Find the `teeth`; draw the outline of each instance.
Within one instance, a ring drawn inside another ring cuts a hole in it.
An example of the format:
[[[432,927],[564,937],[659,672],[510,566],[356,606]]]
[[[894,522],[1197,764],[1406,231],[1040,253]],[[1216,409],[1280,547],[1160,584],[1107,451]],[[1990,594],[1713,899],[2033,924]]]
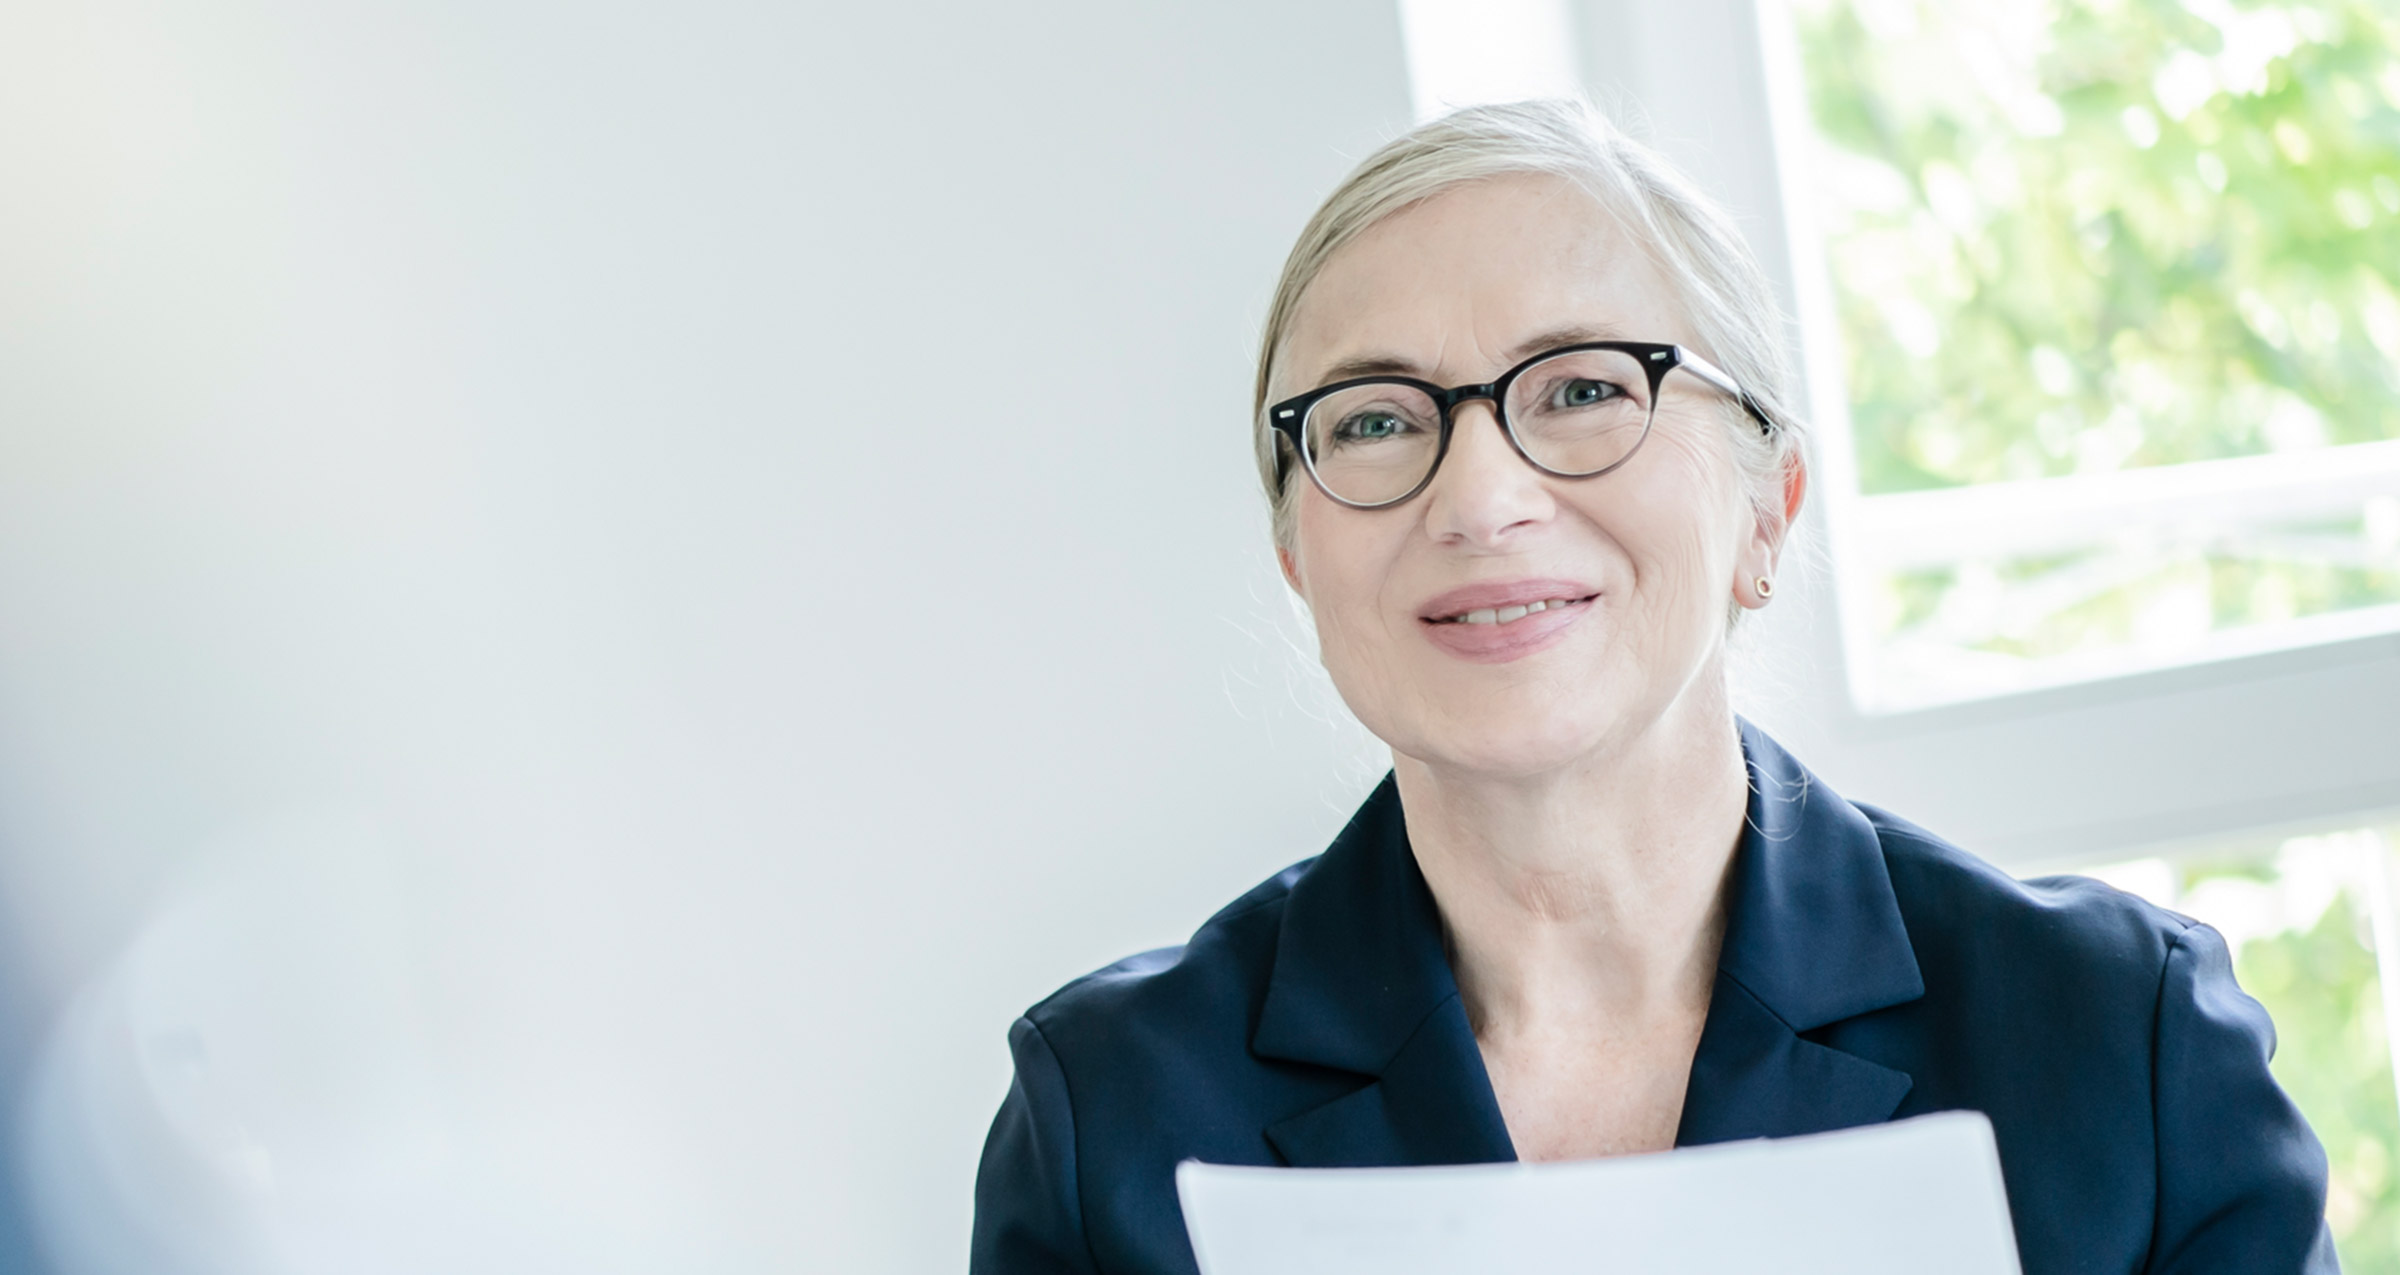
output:
[[[1548,609],[1562,609],[1572,605],[1572,599],[1558,598],[1494,609],[1481,609],[1445,618],[1444,623],[1491,624],[1505,624]]]

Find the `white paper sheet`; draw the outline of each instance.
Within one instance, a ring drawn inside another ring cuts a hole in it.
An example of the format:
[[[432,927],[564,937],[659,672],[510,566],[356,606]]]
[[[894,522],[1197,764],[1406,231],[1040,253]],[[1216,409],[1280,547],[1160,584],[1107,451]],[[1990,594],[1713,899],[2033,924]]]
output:
[[[1579,1163],[1387,1169],[1287,1169],[1181,1164],[1176,1180],[1202,1275],[1551,1275],[1651,1275],[1757,1275],[2021,1275],[1989,1121],[1977,1113],[1947,1113],[1841,1132]]]

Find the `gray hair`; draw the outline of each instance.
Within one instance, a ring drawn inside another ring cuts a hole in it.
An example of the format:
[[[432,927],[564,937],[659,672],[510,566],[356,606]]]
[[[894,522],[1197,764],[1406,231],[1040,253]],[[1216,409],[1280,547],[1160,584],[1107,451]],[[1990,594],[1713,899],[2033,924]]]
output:
[[[1564,99],[1466,107],[1419,126],[1373,153],[1341,182],[1305,226],[1281,273],[1262,334],[1254,397],[1254,443],[1260,474],[1271,504],[1275,543],[1288,549],[1293,541],[1293,486],[1307,478],[1281,463],[1278,439],[1265,414],[1274,367],[1300,299],[1334,253],[1384,218],[1462,184],[1504,175],[1547,174],[1568,180],[1593,196],[1651,257],[1686,310],[1702,353],[1731,375],[1777,425],[1765,433],[1738,407],[1728,409],[1734,454],[1762,522],[1782,528],[1782,476],[1799,460],[1806,427],[1794,409],[1794,388],[1784,342],[1784,320],[1767,281],[1728,215],[1655,151],[1619,131],[1587,103]]]

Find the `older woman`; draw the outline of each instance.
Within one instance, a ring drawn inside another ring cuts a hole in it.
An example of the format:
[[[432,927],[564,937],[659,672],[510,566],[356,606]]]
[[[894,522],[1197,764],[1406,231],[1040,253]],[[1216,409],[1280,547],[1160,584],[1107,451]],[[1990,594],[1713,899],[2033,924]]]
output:
[[[1313,616],[1325,665],[1348,706],[1392,750],[1393,770],[1326,852],[1267,881],[1208,920],[1185,947],[1138,956],[1070,984],[1014,1024],[1015,1082],[989,1136],[976,1193],[975,1272],[1187,1272],[1195,1269],[1172,1186],[1174,1164],[1413,1165],[1601,1156],[1839,1128],[1964,1107],[1991,1117],[2027,1272],[2330,1271],[2322,1151],[2265,1066],[2273,1032],[2211,930],[2086,880],[2016,881],[1908,822],[1840,798],[1730,708],[1726,633],[1742,611],[1767,606],[1807,476],[1770,294],[1727,220],[1652,154],[1576,106],[1536,103],[1461,111],[1392,142],[1345,180],[1305,229],[1283,273],[1260,351],[1258,444],[1284,576]]]

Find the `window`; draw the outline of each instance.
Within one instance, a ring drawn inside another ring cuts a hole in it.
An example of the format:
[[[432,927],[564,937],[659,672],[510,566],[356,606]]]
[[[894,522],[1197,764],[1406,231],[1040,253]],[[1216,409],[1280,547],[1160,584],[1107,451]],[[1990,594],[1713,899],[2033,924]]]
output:
[[[1861,707],[1889,710],[2400,628],[2400,12],[2345,0],[2235,7],[2227,0],[2018,0],[1965,7],[1922,0],[1798,0],[1792,11],[1814,131],[1803,162],[1837,312],[1857,491],[1844,583]]]

